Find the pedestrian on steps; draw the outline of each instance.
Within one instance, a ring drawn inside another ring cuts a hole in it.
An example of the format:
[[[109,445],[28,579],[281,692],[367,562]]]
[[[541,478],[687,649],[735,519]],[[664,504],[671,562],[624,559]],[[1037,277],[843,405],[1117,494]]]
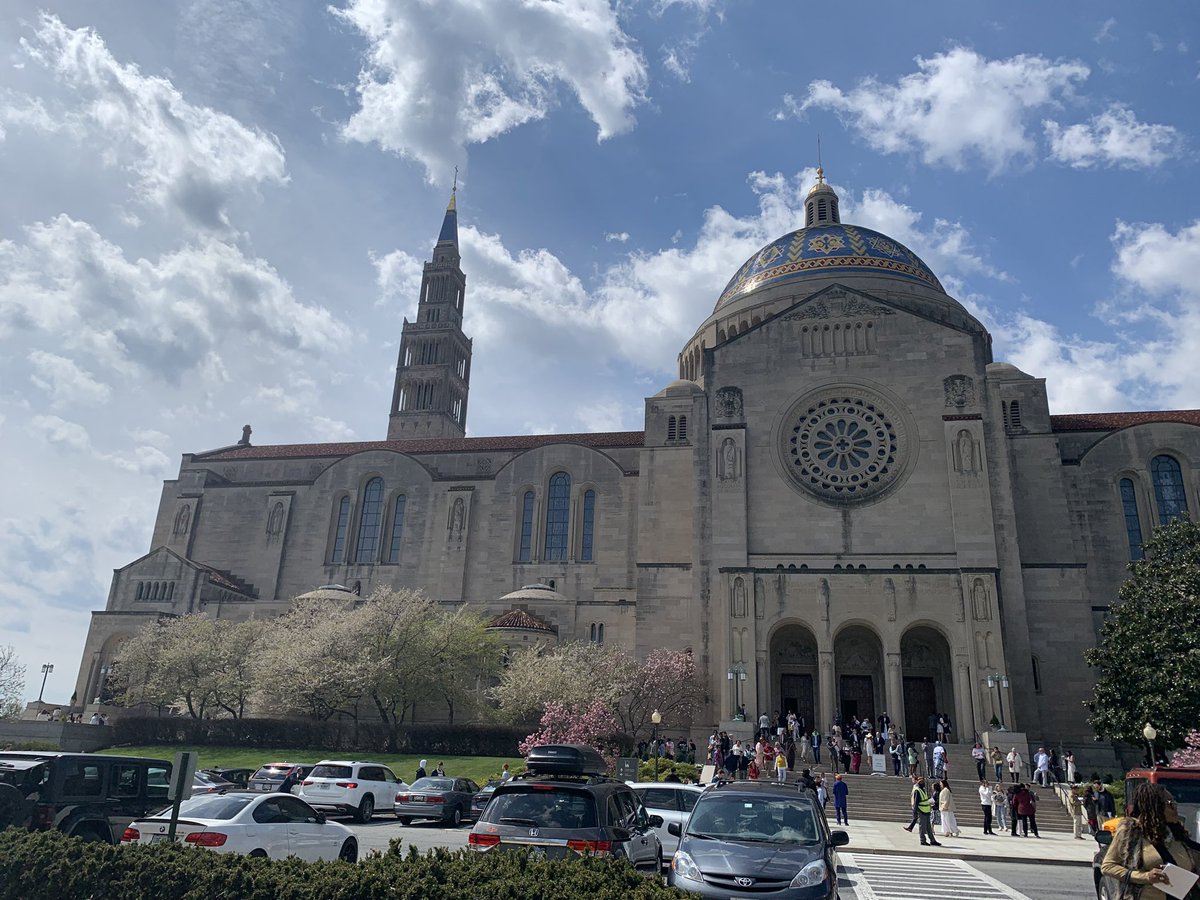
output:
[[[990,751],[989,758],[994,767],[995,781],[999,782],[1003,781],[1002,770],[1004,759],[1003,754],[998,746],[993,746]]]
[[[992,806],[994,817],[994,826],[1003,831],[1007,826],[1008,798],[1003,781],[999,779],[992,787],[993,802]]]
[[[972,757],[976,764],[977,768],[977,778],[981,781],[985,780],[986,762],[986,751],[981,742],[976,741],[972,750]]]
[[[1023,759],[1016,747],[1013,747],[1007,755],[1008,770],[1010,775],[1010,780],[1013,784],[1017,784],[1022,771]]]
[[[848,799],[848,786],[840,774],[834,776],[833,794],[837,824],[849,824],[847,803]]]
[[[921,776],[917,776],[914,780],[913,790],[910,797],[914,816],[919,825],[920,845],[942,846],[935,839],[931,825],[932,802],[925,786],[925,779]],[[911,831],[911,827],[907,829]]]
[[[957,837],[960,833],[958,829],[956,815],[956,808],[952,791],[948,782],[943,783],[938,798],[938,805],[941,821],[942,835],[949,837]]]
[[[995,834],[992,830],[993,806],[993,790],[990,784],[985,780],[981,779],[978,790],[981,808],[983,813],[983,834],[990,835]]]

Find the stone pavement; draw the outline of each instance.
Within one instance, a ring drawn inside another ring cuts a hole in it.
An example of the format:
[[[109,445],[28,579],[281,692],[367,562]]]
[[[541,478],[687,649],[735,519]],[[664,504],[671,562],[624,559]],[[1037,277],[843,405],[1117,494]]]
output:
[[[843,828],[850,836],[850,843],[843,852],[855,854],[877,853],[1032,863],[1066,865],[1090,865],[1098,846],[1090,834],[1079,840],[1064,832],[1043,832],[1041,838],[1012,837],[1008,831],[998,832],[994,837],[964,830],[960,837],[942,837],[934,830],[941,847],[921,846],[916,831],[909,833],[904,830],[904,823],[859,820]],[[835,830],[842,826],[836,825],[830,815],[830,827]]]

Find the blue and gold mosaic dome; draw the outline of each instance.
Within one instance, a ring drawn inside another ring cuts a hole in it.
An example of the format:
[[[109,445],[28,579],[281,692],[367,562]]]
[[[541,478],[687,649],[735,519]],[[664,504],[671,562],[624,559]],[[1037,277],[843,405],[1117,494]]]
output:
[[[749,293],[764,287],[777,285],[816,274],[832,274],[842,272],[894,276],[930,287],[944,294],[944,289],[930,268],[913,252],[895,240],[869,229],[838,223],[807,227],[787,234],[768,244],[744,263],[725,288],[717,302],[716,310]]]

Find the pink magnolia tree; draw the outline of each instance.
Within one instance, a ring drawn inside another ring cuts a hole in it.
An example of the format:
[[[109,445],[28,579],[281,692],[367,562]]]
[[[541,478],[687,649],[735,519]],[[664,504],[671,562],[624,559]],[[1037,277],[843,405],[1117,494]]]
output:
[[[540,723],[540,730],[530,734],[517,746],[522,756],[526,755],[532,747],[544,744],[582,744],[593,747],[608,759],[611,765],[619,752],[615,738],[621,728],[610,707],[605,702],[597,700],[587,706],[551,701],[547,702]]]
[[[616,705],[616,714],[622,730],[634,738],[649,737],[652,732],[652,713],[657,710],[668,728],[688,725],[701,709],[706,699],[706,685],[696,665],[692,654],[685,651],[659,649],[650,653],[644,662],[632,664],[626,676],[625,690]]]
[[[1192,730],[1185,739],[1185,747],[1175,752],[1171,759],[1171,766],[1181,767],[1186,766],[1200,766],[1200,731]]]

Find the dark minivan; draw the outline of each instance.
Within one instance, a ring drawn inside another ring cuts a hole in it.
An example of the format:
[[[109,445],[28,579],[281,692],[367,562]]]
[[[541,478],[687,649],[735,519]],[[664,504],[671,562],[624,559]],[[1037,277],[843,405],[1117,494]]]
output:
[[[669,831],[681,837],[679,848],[672,859],[668,877],[670,885],[708,898],[782,898],[801,900],[827,900],[838,897],[836,848],[850,842],[846,831],[830,831],[821,807],[813,795],[778,783],[732,782],[711,786],[697,801],[685,826],[671,825]]]
[[[15,826],[38,830],[56,829],[85,840],[118,843],[128,823],[161,809],[166,804],[172,763],[159,759],[83,753],[0,751],[0,827]]]
[[[635,868],[647,874],[658,875],[662,866],[662,848],[654,829],[663,822],[659,816],[649,816],[635,792],[623,782],[606,777],[607,763],[594,749],[580,745],[545,745],[533,748],[526,757],[527,774],[498,785],[468,837],[468,848],[480,852],[526,848],[532,855],[553,858],[586,855],[628,859]]]

